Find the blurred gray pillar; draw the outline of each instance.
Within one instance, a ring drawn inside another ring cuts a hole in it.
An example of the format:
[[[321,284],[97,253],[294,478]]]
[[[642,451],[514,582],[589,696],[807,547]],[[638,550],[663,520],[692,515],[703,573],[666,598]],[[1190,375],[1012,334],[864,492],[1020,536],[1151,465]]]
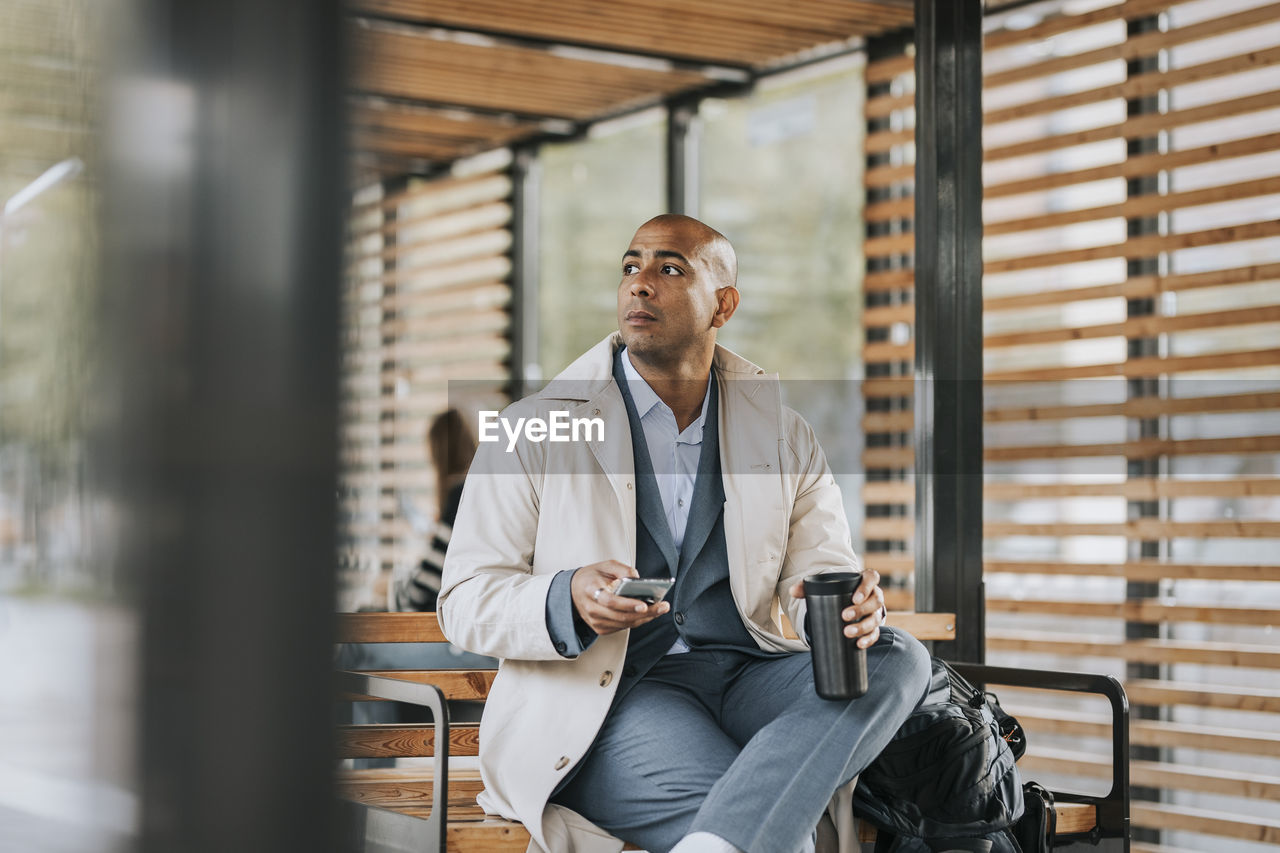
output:
[[[343,56],[339,4],[330,0],[123,0],[107,55],[111,68],[105,169],[107,275],[99,308],[103,341],[99,452],[124,523],[119,558],[137,592],[143,628],[139,707],[141,850],[156,853],[321,851],[337,849],[330,799],[338,320],[344,173],[340,121]]]
[[[982,0],[915,0],[916,57],[915,278],[916,319],[915,398],[916,503],[915,552],[917,609],[957,613],[957,640],[936,645],[935,654],[948,660],[985,661],[985,602],[982,559],[982,483],[983,461],[982,380],[982,117],[981,100]]]

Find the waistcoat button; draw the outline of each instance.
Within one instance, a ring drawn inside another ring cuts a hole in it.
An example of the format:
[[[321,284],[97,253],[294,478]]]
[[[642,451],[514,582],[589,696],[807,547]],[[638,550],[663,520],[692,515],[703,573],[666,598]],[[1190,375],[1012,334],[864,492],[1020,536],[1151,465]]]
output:
[[[601,687],[606,687],[611,683],[613,676],[612,671],[605,671],[602,675],[599,682]]]
[[[570,759],[566,756],[562,756],[556,763],[554,769],[558,771],[563,769],[565,767],[570,763]]]

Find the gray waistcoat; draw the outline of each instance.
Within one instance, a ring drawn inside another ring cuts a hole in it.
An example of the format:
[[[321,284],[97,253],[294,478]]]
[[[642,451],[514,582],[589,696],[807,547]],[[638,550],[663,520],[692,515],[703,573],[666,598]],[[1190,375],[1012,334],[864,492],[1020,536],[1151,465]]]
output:
[[[724,496],[719,452],[718,389],[713,372],[694,491],[682,547],[678,554],[667,521],[640,418],[623,372],[620,349],[614,359],[614,378],[621,389],[630,422],[636,478],[638,522],[636,568],[641,577],[676,577],[676,583],[666,599],[673,606],[670,612],[631,632],[618,698],[673,646],[678,636],[693,648],[731,648],[761,656],[774,656],[760,650],[741,621],[732,597],[723,520]]]

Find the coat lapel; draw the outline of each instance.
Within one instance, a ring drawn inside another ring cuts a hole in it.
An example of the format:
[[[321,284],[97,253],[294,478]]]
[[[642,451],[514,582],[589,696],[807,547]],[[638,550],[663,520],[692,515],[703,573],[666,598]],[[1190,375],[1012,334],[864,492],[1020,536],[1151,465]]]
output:
[[[703,439],[694,491],[679,560],[679,568],[682,573],[700,553],[724,506],[724,492],[719,476],[718,395],[718,382],[712,381],[710,388],[711,397],[707,409],[707,418],[703,430]]]
[[[659,548],[667,564],[669,576],[675,577],[678,559],[671,530],[661,500],[648,447],[638,413],[626,384],[625,376],[615,353],[614,360],[614,378],[625,405],[632,438],[637,487],[637,516]]]

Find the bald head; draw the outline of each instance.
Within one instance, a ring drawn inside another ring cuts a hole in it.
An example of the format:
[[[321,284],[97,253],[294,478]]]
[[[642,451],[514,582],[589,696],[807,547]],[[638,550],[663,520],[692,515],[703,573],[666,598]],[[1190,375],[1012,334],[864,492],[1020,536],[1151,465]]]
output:
[[[671,370],[673,375],[705,379],[713,354],[717,329],[724,325],[734,313],[740,299],[736,286],[736,255],[725,236],[692,217],[667,213],[649,220],[638,229],[622,258],[618,300],[619,331],[631,355],[653,369]]]
[[[651,226],[671,229],[692,239],[697,248],[697,252],[713,273],[719,287],[736,286],[737,264],[735,251],[727,238],[721,233],[695,218],[680,214],[660,214],[645,222],[637,231],[637,235]]]

